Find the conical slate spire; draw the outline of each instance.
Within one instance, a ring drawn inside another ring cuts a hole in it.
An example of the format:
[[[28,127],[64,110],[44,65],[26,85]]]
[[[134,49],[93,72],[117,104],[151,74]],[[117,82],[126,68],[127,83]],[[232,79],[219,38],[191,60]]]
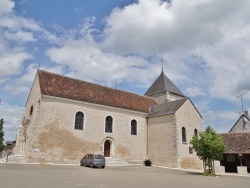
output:
[[[152,96],[156,94],[165,93],[167,92],[175,94],[181,96],[185,97],[185,96],[173,83],[165,74],[163,70],[162,70],[160,75],[159,76],[146,92],[144,95],[148,96]]]

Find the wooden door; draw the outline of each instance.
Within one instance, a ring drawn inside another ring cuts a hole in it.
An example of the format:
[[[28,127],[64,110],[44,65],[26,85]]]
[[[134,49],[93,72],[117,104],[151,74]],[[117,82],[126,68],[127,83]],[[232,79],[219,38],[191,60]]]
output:
[[[104,156],[106,157],[110,157],[110,147],[111,145],[109,140],[106,140],[104,144]]]

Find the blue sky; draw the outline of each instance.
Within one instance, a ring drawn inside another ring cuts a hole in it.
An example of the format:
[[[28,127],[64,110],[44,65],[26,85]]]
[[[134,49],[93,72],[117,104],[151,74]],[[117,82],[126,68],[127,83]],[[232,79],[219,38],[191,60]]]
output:
[[[87,0],[83,1],[77,0],[70,1],[66,0],[0,0],[0,117],[4,119],[5,140],[14,140],[17,128],[20,124],[25,105],[36,71],[40,64],[40,68],[52,72],[140,94],[144,93],[161,72],[161,57],[164,57],[164,70],[167,75],[185,95],[189,96],[203,117],[203,128],[210,124],[217,132],[227,132],[240,116],[237,112],[241,111],[241,102],[237,96],[246,93],[243,97],[244,109],[249,109],[250,103],[250,68],[250,52],[249,48],[250,40],[250,1],[240,0],[236,3],[232,0],[174,0],[170,1],[154,0]]]

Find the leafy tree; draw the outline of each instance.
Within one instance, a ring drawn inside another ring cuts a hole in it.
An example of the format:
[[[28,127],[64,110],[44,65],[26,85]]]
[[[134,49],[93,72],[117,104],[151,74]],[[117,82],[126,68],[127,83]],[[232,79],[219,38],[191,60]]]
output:
[[[205,130],[204,132],[199,132],[199,137],[194,135],[191,141],[190,142],[193,146],[194,150],[197,152],[197,156],[203,161],[204,170],[204,174],[209,174],[213,175],[215,174],[214,165],[214,160],[222,160],[223,158],[223,153],[225,152],[226,148],[225,146],[221,135],[216,133],[209,125]],[[209,167],[207,172],[207,166]]]
[[[3,119],[0,119],[0,153],[4,148],[4,143],[3,145],[4,135],[4,131],[1,129],[3,129],[3,125],[4,123]]]

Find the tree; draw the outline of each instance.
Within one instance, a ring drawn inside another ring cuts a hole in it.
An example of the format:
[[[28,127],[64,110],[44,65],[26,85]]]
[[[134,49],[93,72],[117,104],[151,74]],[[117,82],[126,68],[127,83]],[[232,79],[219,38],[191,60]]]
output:
[[[214,160],[222,160],[223,158],[223,153],[225,152],[226,148],[221,135],[216,133],[209,125],[205,130],[204,132],[199,132],[199,137],[194,135],[190,143],[193,147],[196,152],[198,157],[203,161],[204,170],[204,174],[210,174],[214,175],[215,174],[214,165]],[[207,166],[209,167],[207,172]]]
[[[3,125],[4,123],[3,119],[0,119],[0,153],[4,148],[4,143],[3,145],[4,137],[4,131],[1,129],[3,129]]]

